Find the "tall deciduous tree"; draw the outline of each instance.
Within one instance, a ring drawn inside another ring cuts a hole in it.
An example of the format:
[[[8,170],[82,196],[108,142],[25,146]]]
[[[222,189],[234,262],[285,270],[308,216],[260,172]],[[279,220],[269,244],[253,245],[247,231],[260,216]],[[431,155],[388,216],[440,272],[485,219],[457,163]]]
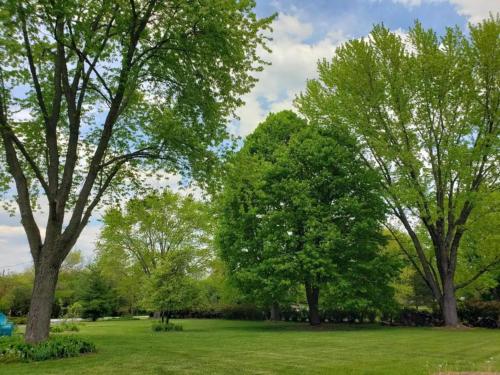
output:
[[[264,30],[268,29],[272,18],[258,19],[253,11],[255,4],[252,0],[165,1],[151,0],[1,0],[0,6],[0,134],[2,139],[1,180],[3,188],[9,188],[9,175],[14,179],[17,203],[35,266],[35,281],[25,338],[30,342],[39,342],[47,337],[53,297],[60,266],[89,220],[94,209],[108,192],[144,179],[144,170],[159,168],[204,177],[208,166],[216,157],[215,146],[226,137],[226,121],[241,102],[240,96],[249,91],[255,81],[251,73],[261,68],[263,63],[256,53],[259,46],[265,46]],[[40,193],[46,199],[48,218],[43,232],[37,223],[33,211]]]
[[[378,190],[377,176],[367,168],[355,153],[357,147],[352,138],[331,128],[309,125],[289,110],[270,116],[249,136],[230,169],[221,198],[221,217],[219,235],[222,257],[228,262],[230,270],[244,282],[248,279],[257,280],[264,289],[270,283],[279,294],[281,288],[303,284],[305,288],[311,324],[320,324],[319,295],[321,287],[329,283],[340,286],[342,281],[354,277],[376,287],[379,281],[388,282],[388,277],[375,277],[375,275],[389,275],[391,266],[378,252],[382,239],[381,229],[385,208]]]
[[[309,81],[306,93],[298,98],[297,104],[307,117],[322,124],[348,128],[362,143],[362,154],[368,164],[379,171],[384,183],[385,197],[395,217],[410,236],[413,250],[400,242],[403,251],[409,255],[416,269],[428,285],[441,308],[445,324],[449,326],[459,325],[455,291],[469,281],[456,285],[455,277],[460,246],[476,204],[483,195],[498,188],[499,167],[500,41],[500,20],[497,15],[477,25],[470,25],[470,35],[466,36],[457,28],[448,28],[440,38],[431,30],[426,30],[417,22],[405,39],[382,26],[375,26],[368,39],[351,41],[339,48],[331,61],[322,61],[318,64],[320,79]],[[427,256],[424,241],[430,239],[432,254]],[[490,268],[499,259],[493,259],[483,267]],[[426,229],[420,233],[416,229],[420,223]],[[469,280],[475,280],[477,274],[472,274]]]

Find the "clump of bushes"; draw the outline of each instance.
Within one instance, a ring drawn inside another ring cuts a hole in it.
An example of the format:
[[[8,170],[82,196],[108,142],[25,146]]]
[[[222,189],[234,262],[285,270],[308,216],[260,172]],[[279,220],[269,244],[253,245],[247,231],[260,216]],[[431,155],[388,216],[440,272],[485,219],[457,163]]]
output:
[[[458,312],[460,319],[465,323],[471,326],[487,328],[500,328],[500,301],[490,301],[470,300],[460,303]]]
[[[171,323],[165,323],[157,322],[152,325],[152,330],[155,332],[175,331],[183,331],[183,329],[182,325],[179,325]]]
[[[76,332],[80,331],[78,325],[72,322],[61,322],[63,323],[52,325],[51,324],[50,331],[50,332],[54,333],[71,332]]]
[[[266,312],[257,306],[252,304],[221,304],[219,305],[212,305],[199,307],[199,308],[175,311],[171,313],[171,317],[176,319],[195,318],[208,319],[253,320],[266,320]]]
[[[0,337],[0,363],[11,362],[23,362],[40,361],[52,359],[72,357],[87,353],[95,352],[96,349],[94,344],[84,339],[73,336],[59,336],[51,337],[46,341],[35,345],[24,342],[21,336],[15,336],[11,337]]]
[[[134,316],[129,314],[125,315],[108,317],[103,318],[103,320],[122,321],[125,321],[140,320],[140,318]]]

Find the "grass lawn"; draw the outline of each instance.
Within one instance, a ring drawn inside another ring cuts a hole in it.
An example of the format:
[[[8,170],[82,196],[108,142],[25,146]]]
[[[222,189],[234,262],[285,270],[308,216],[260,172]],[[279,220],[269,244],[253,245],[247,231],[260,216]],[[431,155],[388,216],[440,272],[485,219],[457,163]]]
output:
[[[44,374],[96,374],[100,375],[117,374],[123,375],[134,374],[335,374],[433,374],[443,370],[500,371],[500,330],[473,329],[451,330],[436,328],[385,328],[377,326],[358,327],[354,328],[340,325],[311,328],[305,324],[210,320],[184,320],[176,322],[184,326],[184,332],[151,332],[151,321],[105,321],[85,324],[77,334],[91,339],[97,346],[97,353],[81,357],[33,363],[0,364],[0,374]]]

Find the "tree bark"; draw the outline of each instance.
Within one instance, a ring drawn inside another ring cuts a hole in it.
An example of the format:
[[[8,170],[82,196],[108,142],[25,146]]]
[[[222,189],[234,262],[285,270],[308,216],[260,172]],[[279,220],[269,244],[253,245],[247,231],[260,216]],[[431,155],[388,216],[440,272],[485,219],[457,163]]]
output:
[[[273,302],[270,308],[270,320],[273,321],[280,321],[281,319],[281,313],[279,305],[277,302]]]
[[[442,313],[444,321],[444,325],[448,327],[456,327],[460,325],[457,310],[457,303],[455,293],[455,289],[452,275],[448,275],[445,280],[443,287],[443,294],[441,304]]]
[[[305,287],[306,291],[306,295],[309,308],[309,320],[311,325],[320,325],[321,321],[319,313],[319,287],[313,286],[306,281]]]
[[[59,267],[53,264],[47,259],[41,259],[35,266],[35,276],[26,330],[25,335],[26,342],[31,343],[37,343],[48,339],[50,328],[50,320],[52,312],[56,286],[59,272]]]

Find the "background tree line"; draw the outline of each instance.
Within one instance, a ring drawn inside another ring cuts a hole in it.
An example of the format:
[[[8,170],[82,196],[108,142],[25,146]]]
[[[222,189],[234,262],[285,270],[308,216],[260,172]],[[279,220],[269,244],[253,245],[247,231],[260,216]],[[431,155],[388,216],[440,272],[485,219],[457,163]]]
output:
[[[216,210],[213,203],[196,200],[192,196],[165,191],[129,201],[123,208],[109,209],[103,219],[104,225],[97,244],[96,257],[89,263],[84,261],[79,251],[72,252],[63,264],[53,306],[53,318],[80,318],[96,319],[104,316],[129,317],[136,315],[150,315],[165,318],[184,317],[244,319],[263,319],[309,321],[313,318],[320,321],[349,322],[383,321],[398,324],[439,324],[439,307],[429,289],[400,250],[397,241],[391,238],[391,233],[380,228],[377,234],[386,239],[378,244],[378,250],[356,267],[329,273],[323,277],[318,301],[313,301],[317,316],[310,317],[310,299],[307,294],[304,269],[290,255],[284,252],[283,257],[275,256],[256,263],[227,252],[241,249],[241,239],[231,242],[231,247],[224,250],[219,243],[231,226],[235,231],[238,225],[247,225],[252,216],[246,214],[237,206],[232,207],[240,216],[240,224],[231,216],[226,217],[227,227],[218,221],[229,205],[234,204],[235,192],[229,194]],[[492,326],[499,308],[500,272],[488,272],[459,293],[459,313],[461,318],[472,324]],[[31,269],[20,273],[0,275],[0,309],[9,313],[20,323],[26,322],[34,274]],[[285,130],[289,120],[303,122],[291,112],[283,112],[269,117],[260,129],[271,127],[277,132]],[[332,254],[327,261],[335,265],[342,254]],[[243,181],[256,171],[248,168],[240,176]],[[253,251],[249,242],[244,254],[249,257]],[[359,257],[358,249],[347,254],[351,257]],[[235,270],[234,263],[238,261],[247,263]],[[256,235],[252,242],[259,242]],[[460,279],[469,276],[459,274]]]

